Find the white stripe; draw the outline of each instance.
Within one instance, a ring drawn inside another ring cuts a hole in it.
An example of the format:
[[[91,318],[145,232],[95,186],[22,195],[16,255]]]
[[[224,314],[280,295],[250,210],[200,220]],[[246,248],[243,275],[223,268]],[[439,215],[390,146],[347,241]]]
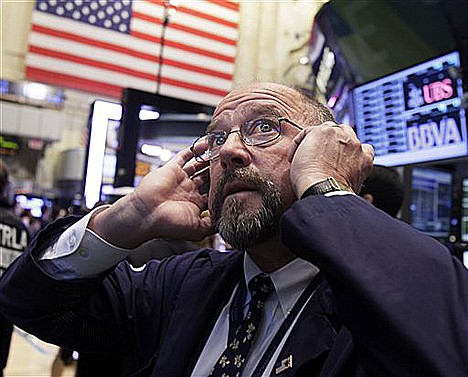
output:
[[[239,24],[240,20],[240,12],[236,10],[224,7],[223,6],[204,1],[185,1],[181,3],[181,8],[185,7],[222,19],[238,24]]]
[[[78,57],[82,57],[123,67],[133,69],[140,72],[152,74],[156,74],[158,67],[158,63],[156,62],[143,59],[127,54],[108,50],[97,46],[92,46],[73,41],[66,40],[43,34],[32,32],[30,38],[30,45],[45,48],[54,51],[68,53]],[[215,78],[223,82],[232,82],[228,80],[211,75],[209,76]],[[216,69],[219,61],[213,60],[212,66]],[[169,52],[163,55],[169,59]],[[195,72],[187,68],[186,70],[190,72]],[[182,62],[189,61],[185,58]],[[183,68],[176,68],[182,71]],[[200,66],[200,64],[192,64]]]
[[[120,33],[113,31],[79,22],[61,17],[56,16],[41,12],[35,11],[33,14],[33,24],[73,34],[94,40],[113,44],[126,47],[131,46],[135,38],[127,34]]]
[[[94,67],[79,63],[71,62],[60,59],[45,56],[32,53],[27,55],[27,66],[80,77],[94,81],[102,82],[123,87],[135,87],[144,90],[150,90],[156,86],[153,81],[132,76],[124,73],[114,72],[105,69]],[[227,82],[226,80],[214,79],[210,76],[198,74],[171,67],[169,70],[171,74],[168,77],[196,85],[202,85],[206,87],[227,91],[231,90],[231,82]],[[169,68],[164,65],[163,71]]]
[[[199,17],[185,13],[182,11],[177,11],[170,19],[169,27],[173,24],[177,24],[196,29],[233,40],[237,40],[238,36],[238,31],[237,27],[232,27]],[[153,17],[161,19],[163,18],[164,7],[161,5],[142,2],[137,2],[134,7],[135,11]],[[184,4],[180,7],[183,8]],[[206,14],[210,15],[212,14],[208,13]]]
[[[232,81],[222,79],[196,72],[191,71],[183,70],[179,68],[167,65],[163,65],[162,70],[162,76],[175,79],[175,80],[182,81],[199,85],[206,86],[220,90],[226,91],[230,91],[232,88]]]
[[[197,66],[204,67],[225,73],[233,75],[234,74],[235,64],[215,59],[208,56],[204,56],[199,54],[189,52],[179,49],[168,46],[165,46],[163,56],[177,61],[186,62]]]
[[[203,92],[200,92],[184,88],[182,88],[165,84],[162,84],[160,88],[160,94],[171,97],[183,99],[195,102],[209,105],[216,106],[223,97]]]
[[[230,45],[214,40],[202,37],[169,27],[167,27],[165,36],[166,40],[184,44],[197,48],[210,51],[230,57],[234,57],[236,53],[236,46]],[[162,25],[152,23],[144,20],[134,18],[132,21],[132,29],[137,32],[137,31],[145,34],[160,38],[162,30]]]

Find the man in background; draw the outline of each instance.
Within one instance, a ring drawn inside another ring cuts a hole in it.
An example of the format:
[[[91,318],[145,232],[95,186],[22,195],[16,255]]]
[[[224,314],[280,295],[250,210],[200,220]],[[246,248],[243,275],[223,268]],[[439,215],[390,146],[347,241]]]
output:
[[[0,282],[1,276],[10,263],[25,250],[29,242],[29,234],[27,229],[20,219],[14,213],[12,207],[12,201],[11,188],[9,180],[9,174],[6,166],[4,162],[0,159]],[[3,376],[3,370],[6,366],[10,347],[13,325],[10,323],[0,314],[0,376]]]
[[[364,182],[359,195],[376,207],[387,213],[392,217],[396,217],[402,205],[404,198],[404,186],[401,178],[398,172],[392,168],[379,165],[374,165],[370,174]]]

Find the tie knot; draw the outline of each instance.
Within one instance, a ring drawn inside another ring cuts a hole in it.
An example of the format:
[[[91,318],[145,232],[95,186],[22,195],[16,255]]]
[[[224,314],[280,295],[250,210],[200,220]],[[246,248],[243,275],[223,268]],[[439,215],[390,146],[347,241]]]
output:
[[[249,289],[253,297],[254,296],[258,294],[265,295],[265,296],[274,290],[274,286],[272,281],[270,277],[268,276],[263,275],[259,274],[252,278],[249,283]]]

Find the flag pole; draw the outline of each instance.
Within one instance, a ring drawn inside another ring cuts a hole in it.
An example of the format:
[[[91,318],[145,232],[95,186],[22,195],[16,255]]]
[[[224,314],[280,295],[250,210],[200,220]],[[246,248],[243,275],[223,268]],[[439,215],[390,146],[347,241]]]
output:
[[[164,0],[163,3],[164,8],[163,13],[163,20],[161,33],[160,44],[159,59],[159,63],[157,75],[156,80],[156,94],[159,94],[160,90],[162,69],[163,63],[163,55],[165,43],[165,38],[166,30],[170,22],[171,17],[175,14],[177,6],[179,5],[179,1],[175,0]]]

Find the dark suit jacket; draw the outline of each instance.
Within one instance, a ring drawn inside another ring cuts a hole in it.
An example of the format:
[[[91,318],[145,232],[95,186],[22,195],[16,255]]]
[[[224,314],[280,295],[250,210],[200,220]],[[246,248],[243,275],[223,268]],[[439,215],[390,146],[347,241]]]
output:
[[[325,278],[319,289],[308,304],[282,350],[278,362],[292,354],[294,367],[285,371],[281,376],[358,377],[412,376],[429,377],[468,377],[468,271],[438,242],[422,235],[409,226],[393,219],[356,196],[308,197],[295,203],[281,219],[282,241],[299,256],[319,266]],[[189,376],[219,314],[242,275],[241,253],[221,253],[211,250],[203,250],[150,263],[143,271],[135,272],[126,261],[97,278],[63,282],[52,279],[44,272],[51,269],[49,262],[35,260],[34,255],[55,241],[58,235],[74,220],[66,219],[45,230],[31,247],[30,253],[23,256],[6,273],[0,288],[0,309],[13,321],[26,330],[48,341],[75,349],[121,353],[137,357],[141,375],[170,377]]]

